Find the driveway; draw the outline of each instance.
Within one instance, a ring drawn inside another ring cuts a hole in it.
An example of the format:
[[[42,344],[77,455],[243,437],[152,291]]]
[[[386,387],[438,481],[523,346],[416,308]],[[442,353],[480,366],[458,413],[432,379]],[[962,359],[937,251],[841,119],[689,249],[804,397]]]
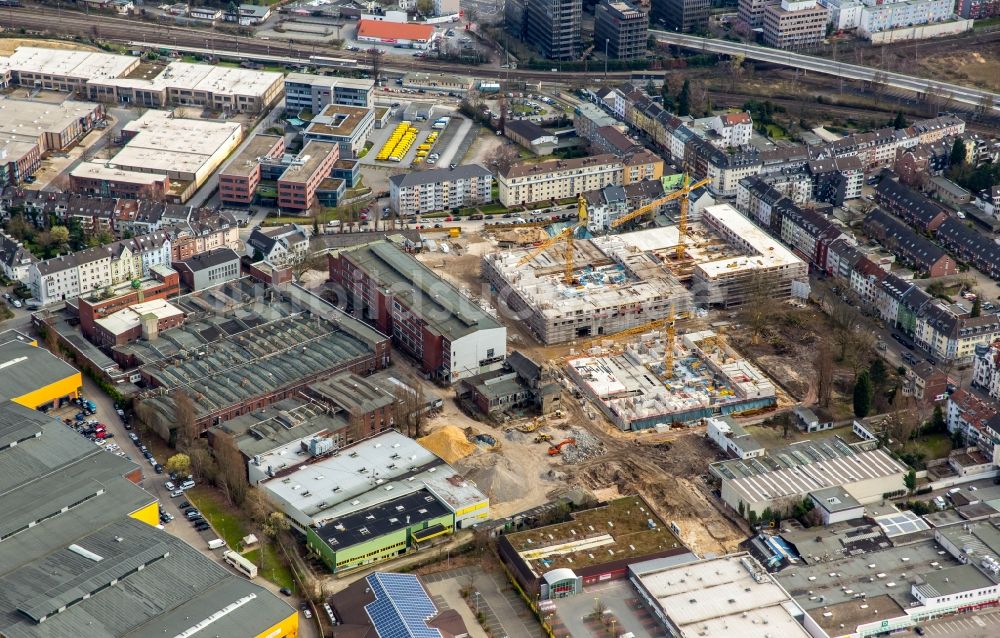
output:
[[[479,595],[472,598],[472,610],[477,606],[492,636],[512,638],[534,638],[542,635],[542,630],[532,612],[504,578],[501,570],[484,571],[478,567],[469,566],[449,571],[437,573],[422,577],[430,592],[447,600],[442,592],[449,592],[449,596],[464,604],[458,592],[463,586],[471,585]],[[465,620],[471,635],[475,636],[473,628],[480,629],[472,614],[473,621]],[[452,607],[465,617],[460,604],[456,604]]]

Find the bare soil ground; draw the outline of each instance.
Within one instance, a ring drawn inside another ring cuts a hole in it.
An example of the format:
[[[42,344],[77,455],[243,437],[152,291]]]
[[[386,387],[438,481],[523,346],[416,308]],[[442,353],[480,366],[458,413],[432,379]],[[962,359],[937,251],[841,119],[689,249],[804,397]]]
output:
[[[963,84],[979,86],[995,91],[1000,90],[1000,76],[996,73],[1000,65],[1000,50],[990,47],[984,47],[979,50],[921,57],[919,64],[920,69],[925,74]]]
[[[29,46],[68,50],[99,51],[97,47],[90,45],[60,40],[52,40],[28,38],[6,38],[0,38],[0,55],[7,56],[11,55],[20,46]]]

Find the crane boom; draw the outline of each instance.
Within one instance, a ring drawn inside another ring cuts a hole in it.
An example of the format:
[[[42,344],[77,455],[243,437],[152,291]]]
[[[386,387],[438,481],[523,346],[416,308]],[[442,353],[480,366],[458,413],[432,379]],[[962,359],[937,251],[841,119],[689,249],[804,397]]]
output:
[[[544,241],[519,260],[517,264],[518,267],[523,266],[541,254],[546,250],[556,244],[564,240],[574,232],[575,228],[569,227],[559,233]]]
[[[659,198],[616,219],[610,224],[611,228],[616,228],[653,210],[659,206],[675,199],[681,198],[681,219],[679,225],[679,229],[682,234],[686,233],[686,225],[687,199],[690,192],[710,183],[711,180],[707,178],[691,184],[686,173],[682,187],[665,196]]]

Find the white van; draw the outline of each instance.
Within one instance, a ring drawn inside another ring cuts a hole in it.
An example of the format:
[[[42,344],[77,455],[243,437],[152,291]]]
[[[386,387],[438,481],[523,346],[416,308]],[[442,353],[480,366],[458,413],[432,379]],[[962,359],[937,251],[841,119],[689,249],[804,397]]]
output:
[[[216,549],[221,548],[226,546],[226,542],[220,539],[216,538],[208,541],[208,549]]]

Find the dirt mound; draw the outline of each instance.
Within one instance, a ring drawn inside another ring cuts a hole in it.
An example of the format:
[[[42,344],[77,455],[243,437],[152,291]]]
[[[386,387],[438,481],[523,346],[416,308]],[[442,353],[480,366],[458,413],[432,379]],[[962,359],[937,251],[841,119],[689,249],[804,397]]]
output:
[[[508,457],[501,455],[486,455],[468,459],[468,461],[459,465],[459,469],[463,472],[466,479],[474,482],[479,489],[490,497],[491,501],[506,502],[521,498],[527,491],[524,473]]]
[[[450,464],[454,463],[470,455],[477,450],[476,446],[468,441],[463,431],[454,425],[445,425],[428,435],[418,439],[418,443]]]

